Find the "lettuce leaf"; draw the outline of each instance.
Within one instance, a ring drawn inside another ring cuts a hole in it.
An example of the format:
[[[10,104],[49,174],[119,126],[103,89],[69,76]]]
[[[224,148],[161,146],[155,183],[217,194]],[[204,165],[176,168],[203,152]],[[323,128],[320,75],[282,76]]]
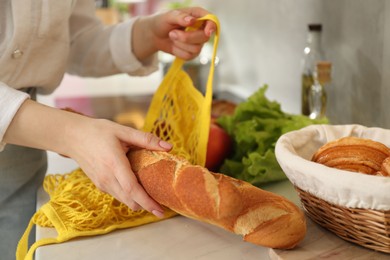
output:
[[[238,104],[234,114],[230,116],[222,116],[216,120],[228,133],[233,139],[233,152],[230,157],[226,159],[220,169],[220,172],[248,182],[254,185],[259,186],[264,183],[272,182],[286,179],[285,175],[278,163],[275,156],[275,144],[280,136],[290,131],[299,129],[312,124],[324,124],[328,123],[328,119],[317,120],[313,120],[306,116],[300,115],[296,115],[283,112],[279,103],[275,101],[269,101],[265,95],[268,85],[265,85],[260,88],[244,102]]]

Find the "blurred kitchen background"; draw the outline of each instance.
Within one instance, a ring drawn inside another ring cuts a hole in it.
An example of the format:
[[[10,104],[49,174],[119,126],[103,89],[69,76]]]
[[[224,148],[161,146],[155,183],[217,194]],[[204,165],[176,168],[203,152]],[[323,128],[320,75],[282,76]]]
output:
[[[119,16],[110,14],[114,0],[107,2],[97,0],[97,14],[107,23],[113,23],[137,15],[150,14],[165,8],[172,8],[172,2],[202,6],[217,15],[221,23],[221,37],[218,52],[218,80],[214,87],[215,91],[228,89],[246,98],[264,84],[268,84],[267,98],[280,102],[284,111],[292,113],[300,113],[301,99],[301,72],[303,52],[306,43],[307,27],[308,23],[322,23],[322,46],[327,60],[332,61],[332,83],[325,88],[328,96],[327,115],[332,124],[346,124],[355,123],[371,126],[390,128],[390,112],[387,107],[390,96],[390,1],[382,0],[269,0],[195,0],[191,1],[143,0],[129,0],[125,3],[116,1],[116,9],[122,10]],[[67,75],[59,89],[53,94],[59,97],[86,94],[93,90],[95,95],[106,95],[109,87],[110,94],[135,95],[153,92],[158,86],[163,76],[163,69],[145,78],[131,78],[126,75],[121,75],[99,79],[84,79]]]

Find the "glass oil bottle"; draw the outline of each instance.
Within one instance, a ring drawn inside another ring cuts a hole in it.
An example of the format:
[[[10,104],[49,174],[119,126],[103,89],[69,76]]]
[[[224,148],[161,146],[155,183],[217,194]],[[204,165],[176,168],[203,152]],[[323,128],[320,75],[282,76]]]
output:
[[[312,119],[320,119],[326,116],[326,111],[327,97],[326,90],[327,86],[331,81],[331,63],[324,61],[318,63],[312,77],[313,81],[312,85],[310,86],[308,98],[309,110],[309,117]]]

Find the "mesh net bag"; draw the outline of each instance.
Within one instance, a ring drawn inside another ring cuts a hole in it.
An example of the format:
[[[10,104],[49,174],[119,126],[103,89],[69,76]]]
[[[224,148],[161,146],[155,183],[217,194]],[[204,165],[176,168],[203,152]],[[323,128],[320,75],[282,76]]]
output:
[[[194,28],[188,28],[190,30],[201,26],[204,20],[213,20],[217,25],[217,31],[214,38],[213,56],[211,60],[211,64],[207,82],[205,96],[196,88],[195,88],[192,81],[186,72],[182,69],[184,61],[180,59],[175,59],[158,89],[154,95],[145,121],[144,130],[155,134],[164,140],[173,144],[173,154],[183,157],[193,164],[205,165],[206,154],[210,123],[212,94],[212,86],[215,64],[216,51],[218,46],[219,30],[219,23],[216,17],[212,15],[207,15],[204,17],[200,18]]]
[[[33,259],[34,252],[39,246],[64,242],[77,237],[100,235],[105,234],[117,229],[128,228],[162,220],[177,215],[174,211],[166,208],[162,219],[158,218],[145,210],[133,211],[124,204],[118,201],[110,195],[102,192],[94,185],[81,169],[77,169],[68,174],[46,175],[43,186],[44,190],[50,195],[50,200],[39,209],[31,219],[27,228],[20,240],[16,252],[16,259]],[[215,22],[218,28],[214,40],[214,51],[204,97],[193,85],[188,75],[181,69],[184,63],[182,59],[176,59],[160,85],[152,100],[146,119],[144,130],[151,132],[174,145],[172,152],[185,158],[195,164],[204,165],[205,161],[209,127],[212,96],[212,85],[219,31],[219,23],[216,17],[212,15],[208,15],[199,19],[196,25],[188,30],[199,28],[205,20],[211,20]],[[28,249],[28,237],[34,225],[55,228],[58,237],[52,238],[42,238],[36,242]]]
[[[166,208],[164,212],[164,218],[159,218],[144,210],[137,211],[133,211],[124,204],[116,200],[110,195],[100,191],[96,187],[84,173],[81,169],[77,169],[69,174],[46,175],[44,182],[44,189],[50,195],[50,200],[45,204],[35,213],[30,222],[18,245],[16,253],[16,259],[33,259],[33,255],[35,251],[39,246],[64,242],[77,237],[92,236],[105,234],[117,229],[128,228],[154,222],[177,215],[178,214]],[[57,237],[53,238],[43,238],[35,242],[28,250],[28,238],[34,224],[44,227],[48,227],[55,228],[57,232]]]

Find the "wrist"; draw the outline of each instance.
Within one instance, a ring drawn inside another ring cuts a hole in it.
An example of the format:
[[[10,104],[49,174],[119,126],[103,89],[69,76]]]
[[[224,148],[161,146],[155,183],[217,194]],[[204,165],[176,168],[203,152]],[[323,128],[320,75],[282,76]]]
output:
[[[132,51],[139,61],[145,60],[158,51],[157,44],[156,46],[155,40],[154,33],[152,29],[153,17],[148,16],[146,17],[139,17],[134,23],[131,35],[131,39]]]
[[[26,100],[21,106],[15,115],[4,136],[4,141],[7,143],[56,152],[65,155],[69,155],[72,137],[72,128],[77,128],[78,121],[82,120],[84,116],[79,115],[43,105],[31,100]]]

